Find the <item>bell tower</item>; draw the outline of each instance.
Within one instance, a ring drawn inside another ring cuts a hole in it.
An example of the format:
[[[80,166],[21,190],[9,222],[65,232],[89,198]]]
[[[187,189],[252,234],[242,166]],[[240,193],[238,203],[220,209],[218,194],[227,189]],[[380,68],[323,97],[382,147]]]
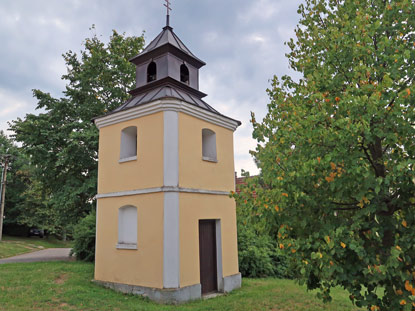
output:
[[[170,27],[168,14],[166,27],[139,55],[130,60],[136,67],[136,88],[130,91],[131,97],[128,101],[108,114],[94,119],[100,133],[97,206],[97,226],[95,280],[103,285],[123,292],[146,295],[151,299],[162,302],[177,303],[199,298],[208,293],[217,292],[228,292],[241,286],[241,278],[238,267],[235,199],[229,197],[230,191],[234,190],[234,166],[233,133],[241,123],[220,113],[203,100],[206,95],[199,90],[199,69],[206,64],[196,57],[184,44]]]

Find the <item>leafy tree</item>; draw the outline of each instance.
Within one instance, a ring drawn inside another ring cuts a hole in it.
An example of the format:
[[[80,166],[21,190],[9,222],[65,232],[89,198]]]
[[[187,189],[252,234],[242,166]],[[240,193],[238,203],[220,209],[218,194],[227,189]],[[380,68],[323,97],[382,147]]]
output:
[[[5,227],[12,224],[17,225],[21,224],[22,211],[21,207],[25,200],[24,194],[28,187],[27,170],[28,172],[28,160],[21,151],[15,144],[13,140],[5,135],[3,131],[0,131],[0,161],[3,155],[7,154],[11,156],[8,167],[7,185],[6,189],[5,206],[4,217],[5,215],[4,223]]]
[[[10,154],[11,158],[9,164],[5,205],[5,217],[4,222],[6,231],[12,234],[26,234],[29,227],[40,227],[46,229],[51,233],[55,233],[57,217],[56,209],[48,208],[48,194],[36,178],[35,171],[36,168],[32,165],[29,157],[17,146],[12,138],[7,137],[4,133],[0,131],[0,156],[4,154]]]
[[[97,169],[98,131],[91,121],[94,117],[102,115],[122,104],[128,97],[128,91],[133,88],[135,79],[135,67],[127,60],[139,53],[144,43],[144,37],[128,37],[113,31],[108,44],[104,43],[95,35],[85,40],[80,55],[70,51],[63,55],[67,68],[67,73],[61,78],[68,82],[63,98],[55,99],[50,94],[37,90],[32,91],[38,101],[37,108],[45,111],[37,115],[29,114],[24,118],[12,122],[11,127],[15,134],[15,139],[22,144],[23,151],[30,157],[31,164],[35,165],[33,191],[43,194],[35,200],[43,202],[31,213],[43,217],[42,215],[54,215],[53,222],[56,230],[67,231],[91,210],[97,187]]]
[[[3,156],[7,154],[7,155],[11,155],[16,156],[16,152],[17,148],[13,143],[11,139],[9,139],[3,131],[0,131],[0,164],[1,162],[0,168],[0,172],[2,172],[3,168],[3,160],[4,162]],[[13,208],[10,203],[10,193],[9,191],[5,193],[7,195],[5,204],[12,212]],[[7,175],[8,179],[8,184],[10,184],[10,178],[12,174],[8,173],[12,170],[12,167],[10,163],[9,163]],[[9,221],[9,217],[5,217],[5,222]],[[5,188],[8,190],[10,189]],[[0,199],[1,202],[1,197]],[[1,196],[1,192],[0,195]]]
[[[303,75],[298,82],[288,76],[273,79],[267,116],[259,123],[253,114],[254,136],[259,143],[254,154],[261,169],[266,189],[262,194],[262,201],[268,200],[282,224],[279,230],[279,247],[289,253],[299,270],[297,278],[307,283],[308,289],[320,289],[320,297],[330,300],[330,288],[340,286],[349,291],[351,300],[369,310],[413,310],[415,306],[415,166],[415,88],[414,83],[415,61],[415,2],[411,0],[307,0],[298,9],[301,19],[296,31],[297,39],[287,43],[291,50],[287,56],[292,69]]]
[[[6,136],[6,134],[2,131],[0,129],[0,155],[11,154],[14,147],[12,140]]]

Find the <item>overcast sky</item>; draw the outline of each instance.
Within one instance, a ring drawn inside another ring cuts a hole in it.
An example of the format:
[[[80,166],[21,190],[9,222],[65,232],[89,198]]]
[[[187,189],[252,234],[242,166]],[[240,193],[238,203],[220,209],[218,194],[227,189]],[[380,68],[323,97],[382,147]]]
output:
[[[204,99],[218,111],[244,123],[235,133],[235,168],[239,175],[242,168],[254,174],[258,172],[248,150],[255,149],[255,142],[252,138],[252,127],[249,122],[251,111],[255,112],[258,120],[263,119],[269,101],[266,92],[273,75],[291,74],[285,54],[289,48],[283,44],[294,36],[294,30],[299,20],[297,9],[302,0],[172,0],[171,24],[175,32],[193,53],[208,64],[200,71],[200,90],[209,95]],[[32,89],[39,89],[60,98],[66,82],[60,78],[67,71],[61,54],[69,50],[80,52],[82,40],[93,35],[89,29],[93,23],[96,27],[95,31],[106,43],[113,29],[131,35],[140,35],[144,30],[147,45],[160,32],[165,23],[165,9],[161,0],[0,0],[0,130],[8,130],[7,122],[35,111],[36,101],[32,96]]]

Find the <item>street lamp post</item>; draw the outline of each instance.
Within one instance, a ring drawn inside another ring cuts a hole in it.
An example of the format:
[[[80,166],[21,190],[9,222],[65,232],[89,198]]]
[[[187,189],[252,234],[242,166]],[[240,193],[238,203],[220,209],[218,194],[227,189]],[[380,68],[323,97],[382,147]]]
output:
[[[0,193],[0,203],[1,201],[0,208],[0,241],[2,241],[3,223],[4,214],[5,200],[6,181],[7,179],[7,170],[10,157],[10,155],[4,155],[3,158],[4,160],[2,174],[1,178]]]

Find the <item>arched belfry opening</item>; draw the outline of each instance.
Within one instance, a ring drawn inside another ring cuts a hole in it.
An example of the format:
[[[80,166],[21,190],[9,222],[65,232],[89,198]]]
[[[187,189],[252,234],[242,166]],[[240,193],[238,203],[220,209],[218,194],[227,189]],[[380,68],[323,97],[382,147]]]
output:
[[[156,80],[157,78],[157,66],[155,62],[153,61],[148,65],[147,72],[147,81],[148,83]]]
[[[180,68],[180,76],[181,82],[188,84],[189,84],[189,72],[188,67],[184,64],[182,64]]]

